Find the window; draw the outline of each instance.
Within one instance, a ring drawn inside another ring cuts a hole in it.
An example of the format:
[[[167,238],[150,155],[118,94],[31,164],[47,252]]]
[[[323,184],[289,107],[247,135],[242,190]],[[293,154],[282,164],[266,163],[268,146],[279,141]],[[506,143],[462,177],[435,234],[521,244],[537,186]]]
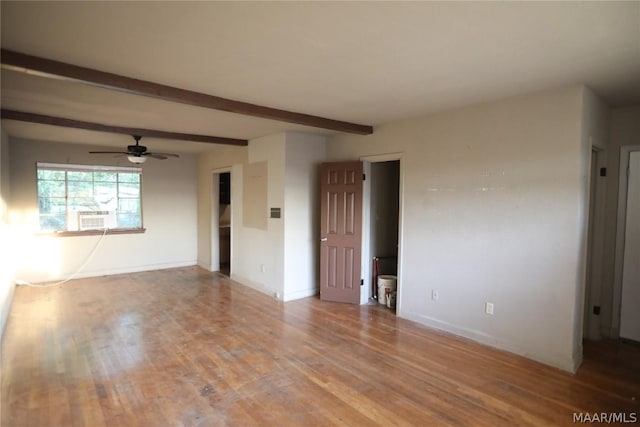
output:
[[[139,168],[41,163],[37,163],[37,182],[40,230],[45,231],[54,231],[59,232],[113,229],[142,230],[141,184],[143,171]]]

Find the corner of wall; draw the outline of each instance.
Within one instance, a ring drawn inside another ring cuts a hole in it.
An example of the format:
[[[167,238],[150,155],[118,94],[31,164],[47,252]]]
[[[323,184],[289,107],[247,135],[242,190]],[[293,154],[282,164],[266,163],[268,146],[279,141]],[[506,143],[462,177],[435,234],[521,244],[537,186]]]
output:
[[[600,162],[607,155],[608,137],[609,107],[588,86],[582,86],[581,91],[581,148],[580,152],[581,170],[580,195],[581,208],[579,213],[580,241],[579,263],[575,291],[573,346],[573,357],[578,365],[582,358],[582,336],[597,337],[599,328],[595,324],[601,319],[590,315],[590,311],[585,311],[585,305],[600,305],[600,296],[603,291],[602,279],[604,216],[603,212],[605,187],[602,181],[592,182],[592,168],[601,166],[592,162]],[[591,263],[587,265],[590,257]]]
[[[568,369],[564,369],[574,374],[575,374],[582,363],[583,359],[583,348],[581,344],[580,345],[580,346],[574,349],[573,357],[572,362],[572,366]]]
[[[295,132],[287,132],[286,137],[284,206],[286,214],[284,228],[284,300],[287,301],[312,296],[319,292],[319,250],[318,246],[320,223],[319,165],[326,160],[326,136]]]
[[[8,257],[10,237],[8,222],[8,205],[10,189],[9,180],[9,140],[8,136],[4,130],[0,130],[1,135],[0,146],[0,259],[7,259]],[[5,262],[0,269],[0,342],[4,336],[4,332],[13,299],[15,288],[13,273]]]
[[[0,296],[0,303],[2,304],[0,307],[0,343],[4,337],[4,333],[8,319],[12,304],[15,291],[15,284],[13,280],[9,280],[3,279],[0,284],[0,288],[3,288],[2,293]]]

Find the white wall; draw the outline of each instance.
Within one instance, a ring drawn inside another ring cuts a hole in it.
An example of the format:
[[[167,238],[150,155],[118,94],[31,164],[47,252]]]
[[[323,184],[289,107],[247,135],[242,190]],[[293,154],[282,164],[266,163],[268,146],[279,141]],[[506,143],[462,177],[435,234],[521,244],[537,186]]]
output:
[[[312,295],[318,293],[319,199],[319,164],[326,158],[326,138],[321,136],[292,132],[262,137],[250,141],[248,148],[216,148],[199,156],[198,263],[205,268],[210,268],[212,228],[210,224],[213,211],[211,176],[215,170],[231,169],[231,204],[232,208],[231,271],[232,279],[279,299],[287,301]],[[267,188],[267,209],[263,214],[268,217],[270,208],[281,208],[282,218],[267,218],[267,229],[250,228],[243,224],[244,201],[243,186],[243,172],[245,164],[265,161],[268,165]]]
[[[231,278],[281,300],[284,293],[284,219],[268,219],[267,230],[243,226],[242,176],[241,167],[236,166],[232,173],[232,192],[236,196],[232,201],[233,210],[232,217],[234,236],[232,246],[232,267]],[[249,141],[248,156],[248,163],[253,163],[266,161],[268,165],[268,181],[267,210],[263,214],[268,216],[268,209],[272,207],[284,208],[285,178],[285,166],[286,134],[278,134]],[[233,173],[237,169],[239,173]]]
[[[569,371],[576,370],[578,362],[574,339],[576,310],[582,310],[576,300],[583,260],[585,170],[581,123],[582,119],[583,88],[574,87],[530,95],[382,126],[369,136],[340,135],[331,139],[328,146],[329,160],[344,160],[392,152],[403,152],[403,227],[399,315],[424,324],[449,331],[491,345],[506,349]],[[485,302],[495,303],[495,315],[484,314]],[[432,289],[438,290],[440,297],[436,302],[430,298]]]
[[[8,213],[7,204],[10,196],[9,175],[10,168],[9,157],[9,142],[8,137],[4,130],[0,130],[0,238],[0,341],[1,341],[6,323],[9,314],[15,286],[13,280],[13,265],[8,262],[10,254],[12,250],[10,231],[8,225]]]
[[[285,172],[285,200],[283,214],[285,223],[284,250],[284,300],[286,301],[313,295],[319,292],[319,254],[320,194],[320,164],[326,159],[326,137],[299,133],[286,133]]]
[[[9,209],[9,218],[12,230],[17,234],[14,244],[14,264],[16,268],[16,279],[31,282],[38,282],[65,279],[77,272],[93,249],[99,244],[93,257],[75,277],[83,277],[191,265],[196,264],[197,236],[197,222],[196,159],[194,155],[182,155],[178,158],[161,161],[150,160],[143,165],[142,202],[145,233],[99,236],[55,237],[37,234],[38,224],[38,211],[36,187],[36,162],[118,165],[130,166],[126,158],[91,155],[87,151],[97,148],[89,145],[67,144],[33,141],[11,138],[10,150],[11,168],[10,172],[11,198]]]

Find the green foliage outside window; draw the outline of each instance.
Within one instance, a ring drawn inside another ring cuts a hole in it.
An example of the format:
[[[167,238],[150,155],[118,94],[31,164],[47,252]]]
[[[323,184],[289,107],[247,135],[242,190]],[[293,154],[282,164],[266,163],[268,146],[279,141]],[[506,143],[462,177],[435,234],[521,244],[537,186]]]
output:
[[[69,224],[69,218],[75,218],[72,213],[79,212],[104,212],[115,213],[117,226],[108,228],[142,228],[141,189],[141,170],[123,171],[121,167],[117,170],[107,170],[103,167],[96,167],[86,166],[82,167],[65,165],[38,164],[37,173],[37,190],[39,203],[40,227],[42,231],[60,231],[75,230],[73,224]]]

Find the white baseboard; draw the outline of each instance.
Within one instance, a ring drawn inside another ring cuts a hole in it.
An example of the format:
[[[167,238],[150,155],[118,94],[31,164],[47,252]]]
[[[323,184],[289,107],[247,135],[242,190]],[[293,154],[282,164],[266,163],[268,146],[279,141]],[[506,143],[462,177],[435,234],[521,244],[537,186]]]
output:
[[[288,293],[283,295],[279,292],[267,287],[263,284],[232,273],[229,279],[251,288],[276,299],[285,302],[303,298],[315,295],[319,293],[319,289],[315,288],[309,288]]]
[[[251,288],[269,296],[273,297],[277,299],[281,299],[283,297],[280,295],[276,293],[278,292],[266,287],[263,283],[255,282],[251,280],[241,276],[235,274],[231,274],[230,279],[243,285]]]
[[[319,294],[319,288],[312,287],[314,288],[310,288],[291,292],[285,294],[283,300],[284,302],[295,300],[312,296]]]
[[[416,313],[406,313],[402,312],[399,316],[423,325],[429,327],[443,331],[492,347],[522,356],[540,363],[547,365],[572,373],[576,372],[582,361],[582,354],[573,354],[572,357],[565,357],[558,355],[539,354],[531,349],[523,348],[516,344],[505,341],[500,338],[475,330],[460,327],[431,317]]]
[[[174,268],[194,266],[197,265],[196,260],[185,261],[164,263],[151,264],[118,268],[113,268],[101,270],[96,270],[81,272],[73,276],[73,279],[87,278],[94,277],[113,275],[139,272]],[[19,277],[14,281],[19,284],[21,282],[36,283],[53,282],[67,280],[73,273],[63,274],[53,276],[47,276],[39,275],[32,277]]]
[[[198,266],[208,271],[212,271],[211,267],[211,263],[204,260],[198,260],[197,263]]]
[[[13,281],[10,281],[1,285],[0,286],[7,286],[8,288],[5,294],[4,301],[0,301],[0,344],[4,335],[4,331],[7,323],[11,307],[15,290],[15,285]]]

